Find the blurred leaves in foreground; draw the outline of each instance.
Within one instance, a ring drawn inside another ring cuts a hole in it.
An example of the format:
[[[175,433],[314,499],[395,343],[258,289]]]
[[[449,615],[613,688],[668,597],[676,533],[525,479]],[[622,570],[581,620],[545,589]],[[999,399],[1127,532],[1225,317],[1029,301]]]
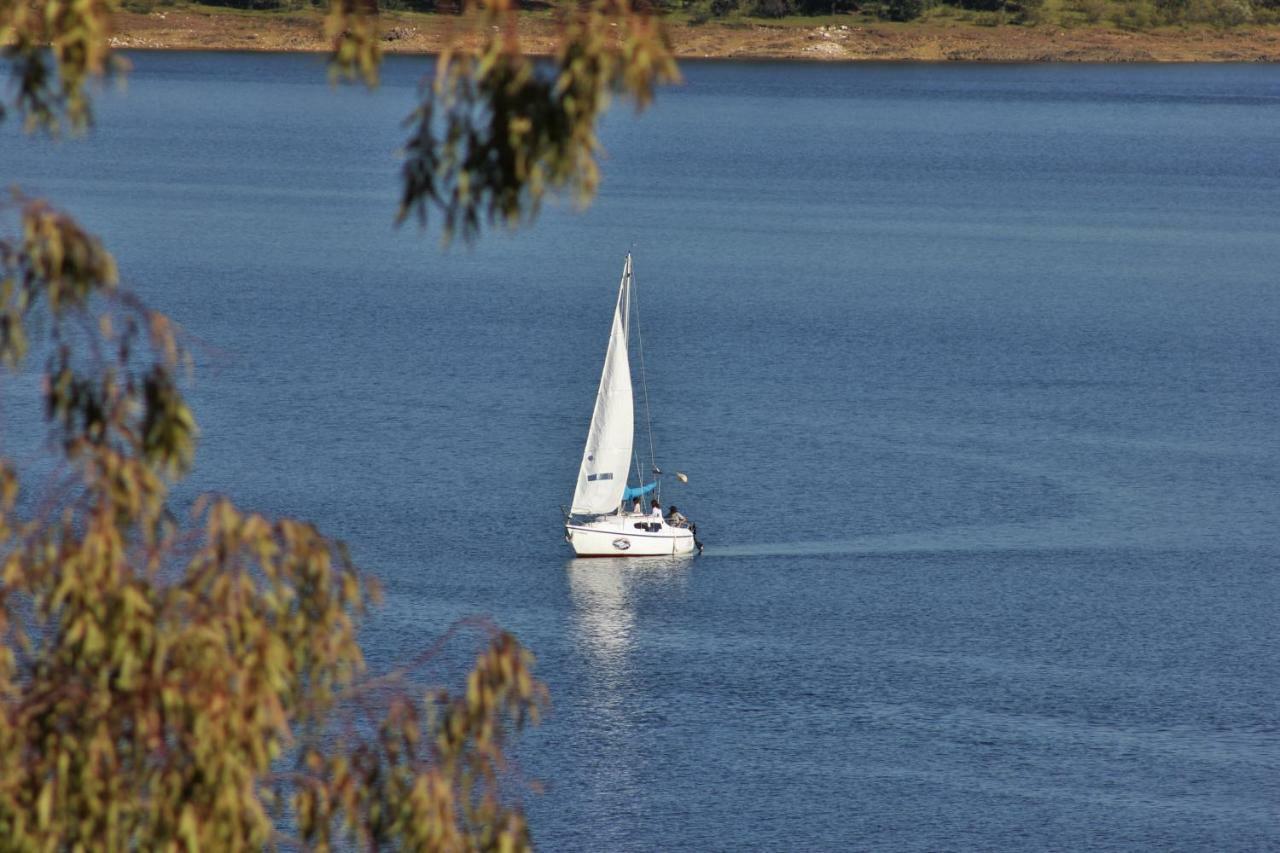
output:
[[[547,191],[566,191],[578,205],[594,197],[599,179],[596,125],[614,95],[628,96],[640,110],[650,103],[657,85],[679,79],[665,26],[634,0],[588,0],[557,5],[560,36],[552,57],[529,56],[519,38],[516,0],[472,0],[464,5],[452,42],[440,55],[407,124],[409,129],[398,220],[414,218],[425,226],[433,213],[440,216],[444,238],[474,239],[488,225],[517,226],[535,219]],[[88,84],[126,69],[111,50],[110,25],[118,0],[0,0],[0,40],[17,82],[14,105],[30,129],[83,131],[93,120]],[[332,41],[331,78],[376,84],[381,58],[377,0],[331,0],[324,31]]]
[[[679,80],[666,30],[657,19],[638,11],[629,0],[598,0],[563,8],[561,37],[554,57],[540,61],[525,54],[519,42],[513,0],[480,0],[469,12],[480,37],[457,43],[439,56],[434,74],[410,123],[412,130],[407,149],[400,217],[416,216],[424,225],[433,207],[442,217],[446,239],[456,234],[470,241],[487,225],[515,226],[535,218],[546,190],[567,190],[580,205],[594,197],[598,182],[596,125],[614,93],[628,95],[639,109],[651,102],[657,84]]]
[[[114,0],[0,0],[0,43],[16,84],[15,106],[25,119],[28,130],[43,129],[56,133],[66,122],[74,131],[82,130],[92,122],[91,99],[86,91],[91,81],[124,71],[125,64],[112,54],[110,43],[111,17],[118,7]],[[4,118],[6,105],[0,101],[0,118]]]
[[[504,745],[511,732],[538,716],[546,691],[532,676],[532,657],[511,637],[484,623],[488,640],[459,695],[412,686],[413,667],[376,681],[367,680],[356,629],[377,588],[354,566],[345,548],[305,522],[244,512],[225,497],[202,498],[185,524],[169,508],[169,487],[192,465],[198,429],[179,387],[188,359],[179,329],[118,287],[115,263],[96,238],[44,203],[17,198],[2,214],[20,220],[19,238],[0,240],[0,357],[8,374],[20,378],[33,351],[48,353],[39,383],[57,466],[41,483],[25,483],[13,462],[0,458],[0,815],[4,849],[259,849],[293,843],[323,849],[345,837],[370,848],[515,850],[530,846],[529,834],[517,805],[519,780],[506,770]]]
[[[193,466],[199,428],[181,390],[192,363],[180,329],[119,286],[116,264],[99,240],[63,212],[17,194],[0,212],[0,378],[30,378],[36,353],[44,359],[39,383],[52,462],[36,476],[0,455],[0,832],[5,849],[250,850],[288,846],[325,849],[351,842],[368,848],[521,850],[532,843],[518,803],[522,782],[506,760],[506,741],[545,707],[546,690],[532,675],[532,656],[509,635],[481,621],[486,643],[459,694],[420,687],[414,665],[375,681],[366,676],[357,627],[377,592],[341,545],[305,522],[248,513],[223,496],[205,497],[184,520],[171,509],[170,487]],[[488,225],[515,226],[535,219],[545,192],[563,190],[584,204],[598,184],[596,124],[614,94],[647,106],[657,84],[677,78],[664,27],[627,0],[590,0],[561,7],[561,40],[552,58],[534,59],[520,46],[512,0],[476,0],[464,10],[456,40],[440,57],[411,117],[399,219],[441,217],[445,238],[473,239]],[[93,122],[89,85],[125,69],[111,49],[110,24],[117,0],[0,0],[0,44],[15,81],[11,105],[30,130],[83,132]],[[333,40],[332,76],[375,84],[380,61],[376,4],[370,0],[333,0],[325,30]]]

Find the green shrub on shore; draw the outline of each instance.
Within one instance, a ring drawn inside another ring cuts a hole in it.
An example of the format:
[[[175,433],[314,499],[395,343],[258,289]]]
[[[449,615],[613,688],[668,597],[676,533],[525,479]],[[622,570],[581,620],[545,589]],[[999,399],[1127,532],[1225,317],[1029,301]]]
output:
[[[1138,31],[1150,29],[1160,23],[1160,17],[1157,8],[1147,0],[1124,0],[1119,5],[1113,17],[1114,23],[1121,29]]]
[[[1252,8],[1246,0],[1191,0],[1187,10],[1188,18],[1194,23],[1201,23],[1223,29],[1243,25],[1253,20]]]
[[[795,14],[797,10],[792,0],[750,0],[749,14],[755,17],[768,18],[781,18]]]
[[[1064,6],[1064,9],[1078,16],[1083,23],[1095,25],[1101,22],[1108,11],[1109,3],[1105,0],[1069,0]]]
[[[884,6],[883,18],[894,21],[909,21],[921,16],[925,8],[925,0],[887,0]]]

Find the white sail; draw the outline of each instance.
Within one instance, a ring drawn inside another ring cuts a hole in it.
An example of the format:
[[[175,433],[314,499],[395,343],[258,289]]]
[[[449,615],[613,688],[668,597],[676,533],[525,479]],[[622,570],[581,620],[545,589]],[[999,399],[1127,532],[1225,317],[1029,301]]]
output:
[[[612,512],[618,509],[625,488],[631,459],[634,427],[633,397],[628,352],[628,321],[630,301],[631,259],[629,254],[625,262],[610,336],[589,433],[583,455],[571,509],[571,513],[595,515]]]

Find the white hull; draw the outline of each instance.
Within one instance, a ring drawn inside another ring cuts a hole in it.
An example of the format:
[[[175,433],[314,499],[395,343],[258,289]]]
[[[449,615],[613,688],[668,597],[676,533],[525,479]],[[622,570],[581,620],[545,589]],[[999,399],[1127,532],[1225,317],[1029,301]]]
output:
[[[569,521],[566,525],[566,539],[579,557],[683,556],[693,554],[696,547],[693,535],[689,529],[669,526],[655,517],[638,515],[617,515],[598,518],[587,521]]]

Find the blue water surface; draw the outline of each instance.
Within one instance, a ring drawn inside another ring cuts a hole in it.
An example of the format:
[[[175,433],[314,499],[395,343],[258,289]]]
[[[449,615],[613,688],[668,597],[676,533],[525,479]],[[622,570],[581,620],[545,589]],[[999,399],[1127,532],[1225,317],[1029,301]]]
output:
[[[549,850],[1273,849],[1280,844],[1280,69],[1273,66],[996,66],[685,63],[685,81],[639,118],[622,104],[605,121],[602,192],[588,211],[553,203],[533,228],[441,251],[438,231],[393,227],[404,119],[428,59],[392,58],[377,93],[327,87],[321,58],[289,55],[137,53],[125,92],[104,91],[92,136],[51,145],[0,127],[0,178],[72,210],[116,251],[125,280],[189,331],[200,358],[193,396],[204,435],[196,471],[186,491],[223,490],[253,509],[305,517],[345,540],[385,585],[386,601],[364,630],[371,665],[380,672],[415,659],[461,617],[487,613],[534,649],[554,702],[544,724],[520,740],[518,771],[545,789],[525,796],[536,841]],[[572,561],[558,525],[577,473],[624,252],[634,250],[653,429],[663,467],[689,473],[688,486],[667,482],[664,498],[696,519],[708,550],[696,562]],[[12,438],[35,398],[10,389],[2,423]]]

